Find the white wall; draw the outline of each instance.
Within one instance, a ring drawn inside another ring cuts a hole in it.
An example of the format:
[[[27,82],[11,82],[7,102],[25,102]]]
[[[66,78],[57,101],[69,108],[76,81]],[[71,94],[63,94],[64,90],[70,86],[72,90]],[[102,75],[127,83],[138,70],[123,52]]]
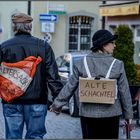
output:
[[[22,2],[16,1],[0,1],[0,26],[1,26],[3,30],[2,34],[0,34],[0,42],[1,42],[10,38],[12,33],[11,26],[11,15],[16,11],[24,12],[27,13],[27,1],[20,1]]]
[[[48,1],[50,2],[43,1],[41,2],[36,1],[32,2],[32,14],[34,17],[35,21],[34,25],[34,29],[33,34],[37,36],[43,38],[43,34],[42,34],[40,29],[40,25],[38,27],[38,24],[40,24],[39,17],[39,14],[43,13],[47,13],[48,9],[46,8],[50,6],[47,5],[53,5],[51,4],[60,5],[64,5],[64,6],[66,10],[66,14],[62,15],[58,15],[58,20],[56,24],[55,25],[55,31],[56,32],[52,33],[52,40],[51,44],[54,51],[55,49],[55,55],[58,56],[64,53],[66,49],[65,50],[66,45],[65,47],[66,41],[65,43],[66,37],[66,18],[67,14],[74,12],[78,12],[84,10],[84,11],[96,14],[99,16],[98,26],[100,29],[101,25],[101,20],[100,22],[101,17],[99,15],[99,5],[103,2],[99,1],[100,2],[94,1],[57,1]],[[42,8],[37,8],[40,7]]]
[[[66,28],[66,20],[67,14],[74,12],[78,12],[84,10],[87,12],[93,13],[98,15],[99,17],[98,25],[97,25],[100,29],[101,25],[101,18],[99,14],[99,5],[103,2],[101,1],[58,1],[48,1],[50,2],[44,1],[31,1],[31,15],[33,18],[33,29],[32,34],[37,37],[42,38],[44,34],[42,33],[41,32],[41,26],[39,18],[39,15],[42,13],[47,13],[48,9],[47,10],[48,4],[60,4],[64,5],[66,10],[66,14],[62,15],[58,15],[58,20],[56,24],[55,25],[55,31],[56,32],[52,33],[52,42],[50,43],[55,53],[56,57],[64,53],[65,52]],[[28,1],[0,1],[0,24],[2,27],[4,29],[2,34],[0,34],[0,42],[4,41],[11,37],[12,33],[11,28],[11,14],[16,10],[27,13],[28,7]]]

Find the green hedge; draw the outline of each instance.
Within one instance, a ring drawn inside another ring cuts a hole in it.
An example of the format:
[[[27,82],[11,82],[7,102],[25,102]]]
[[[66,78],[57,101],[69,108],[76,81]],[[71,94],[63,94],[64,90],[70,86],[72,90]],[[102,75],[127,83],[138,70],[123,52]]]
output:
[[[140,65],[138,64],[135,65],[137,73],[135,84],[137,85],[140,85]]]
[[[133,58],[134,52],[134,46],[135,48],[133,41],[133,33],[129,27],[130,26],[124,25],[120,25],[116,28],[115,33],[116,34],[118,35],[118,39],[116,41],[116,47],[114,51],[114,56],[119,59],[123,61],[124,63],[126,74],[126,75],[128,79],[129,85],[135,85],[137,82],[137,76],[136,78],[137,74],[137,73]]]

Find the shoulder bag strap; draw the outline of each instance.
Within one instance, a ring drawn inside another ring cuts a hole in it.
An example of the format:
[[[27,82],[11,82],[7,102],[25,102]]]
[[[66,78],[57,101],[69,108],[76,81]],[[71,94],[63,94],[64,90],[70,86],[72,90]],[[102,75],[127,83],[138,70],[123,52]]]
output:
[[[84,64],[86,71],[86,72],[88,76],[88,78],[92,78],[92,76],[91,76],[87,63],[86,55],[84,58]]]
[[[116,60],[115,58],[112,62],[108,71],[105,78],[109,78],[111,70]]]
[[[42,40],[38,38],[38,44],[37,42],[38,49],[41,55],[41,57],[44,57],[42,58],[44,62],[46,58],[46,52],[45,41],[42,41]]]
[[[89,78],[93,78],[92,77],[90,73],[89,68],[87,64],[86,55],[84,58],[84,64],[87,74]],[[111,70],[116,60],[115,58],[112,62],[108,71],[105,78],[109,78]]]

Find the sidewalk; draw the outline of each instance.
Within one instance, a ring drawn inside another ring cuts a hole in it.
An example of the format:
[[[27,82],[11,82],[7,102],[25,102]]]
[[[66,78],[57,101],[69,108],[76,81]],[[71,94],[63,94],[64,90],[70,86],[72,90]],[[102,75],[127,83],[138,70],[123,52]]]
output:
[[[139,127],[136,123],[136,121],[134,121],[133,120],[134,128],[131,132],[131,139],[140,139],[140,125],[139,123]],[[126,139],[126,133],[124,133],[123,129],[124,128],[120,126],[119,135],[119,139]],[[140,123],[140,119],[139,122]]]
[[[71,135],[71,139],[75,139],[75,136],[77,139],[81,138],[81,130],[79,129],[80,127],[80,122],[79,118],[73,118],[68,115],[63,114],[63,113],[56,117],[56,115],[50,112],[49,111],[47,115],[47,119],[48,125],[46,122],[46,124],[48,131],[49,139],[57,139],[57,138],[65,136],[64,140],[65,139],[67,139],[67,134]],[[5,136],[4,135],[5,132],[3,131],[5,130],[3,114],[2,113],[2,107],[0,102],[0,139],[4,139]],[[135,127],[135,128],[136,129],[132,130],[131,135],[131,139],[140,139],[140,126],[136,125],[136,121],[134,119],[133,123]],[[126,139],[126,134],[123,134],[123,129],[120,125],[119,138],[120,139]],[[53,124],[51,120],[58,120]],[[65,123],[62,124],[62,119]],[[63,131],[60,131],[63,133],[60,133],[59,129]],[[64,135],[64,131],[66,131],[65,133]],[[54,136],[55,134],[56,138]],[[140,119],[139,122],[140,124]],[[72,129],[73,131],[70,130]],[[65,115],[65,119],[64,117]]]

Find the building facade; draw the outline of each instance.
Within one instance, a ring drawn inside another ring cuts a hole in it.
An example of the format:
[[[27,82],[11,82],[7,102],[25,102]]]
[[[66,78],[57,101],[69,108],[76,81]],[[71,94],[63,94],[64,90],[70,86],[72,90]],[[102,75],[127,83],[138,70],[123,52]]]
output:
[[[100,2],[94,1],[39,1],[31,1],[30,6],[28,1],[24,1],[18,2],[20,1],[12,2],[9,1],[5,2],[0,2],[0,26],[2,30],[0,34],[0,42],[1,42],[9,38],[13,35],[11,28],[11,22],[10,17],[14,12],[18,11],[28,13],[30,9],[31,16],[34,18],[33,25],[33,30],[32,34],[37,37],[44,39],[46,39],[51,45],[55,53],[56,57],[66,52],[80,51],[84,51],[89,49],[92,45],[92,43],[91,38],[95,31],[101,28],[101,17],[99,13],[99,5],[103,2],[99,1]]]
[[[105,28],[108,29],[113,32],[115,28],[119,25],[123,24],[127,25],[132,29],[133,33],[133,40],[135,45],[134,56],[134,61],[136,64],[140,64],[140,8],[140,4],[138,0],[133,0],[129,1],[110,1],[106,2],[106,4],[102,5],[100,5],[100,15],[104,17],[105,17]]]

